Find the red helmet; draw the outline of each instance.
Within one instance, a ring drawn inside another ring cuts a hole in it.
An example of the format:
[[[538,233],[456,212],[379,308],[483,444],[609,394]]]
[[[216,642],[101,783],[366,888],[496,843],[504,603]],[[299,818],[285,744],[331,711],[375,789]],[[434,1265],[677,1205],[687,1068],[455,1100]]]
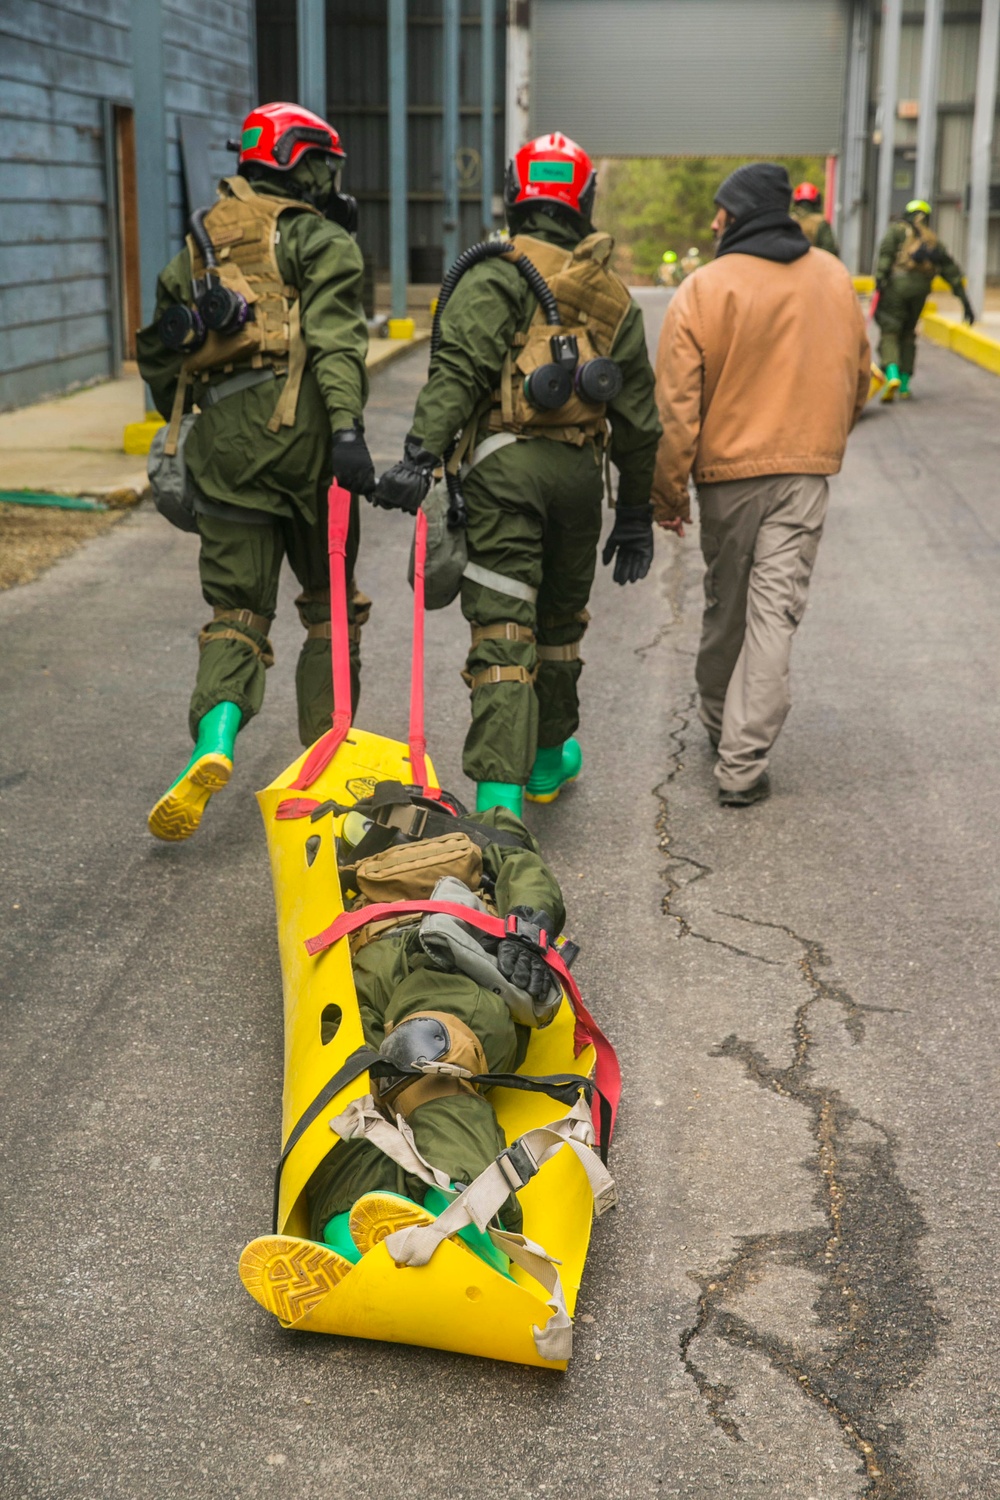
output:
[[[589,219],[592,210],[596,185],[596,175],[591,158],[574,142],[559,132],[540,137],[522,147],[509,162],[505,180],[504,199],[507,209],[537,202],[561,204]]]
[[[280,171],[290,171],[307,151],[321,150],[343,161],[346,156],[338,132],[317,115],[298,105],[286,103],[272,103],[255,108],[246,118],[242,126],[239,161],[241,166],[249,162],[257,162]]]
[[[796,186],[793,192],[793,201],[797,203],[809,203],[816,204],[820,202],[822,196],[820,190],[813,184],[809,182],[802,182]]]

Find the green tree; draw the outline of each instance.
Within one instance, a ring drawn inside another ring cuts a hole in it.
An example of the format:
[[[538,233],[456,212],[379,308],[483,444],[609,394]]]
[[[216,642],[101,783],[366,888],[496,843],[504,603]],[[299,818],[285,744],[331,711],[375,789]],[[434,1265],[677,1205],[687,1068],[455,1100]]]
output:
[[[616,264],[622,275],[646,279],[655,279],[664,251],[672,248],[680,256],[695,244],[706,259],[715,253],[710,225],[715,213],[714,195],[724,178],[737,166],[762,158],[750,157],[712,157],[603,159],[599,164],[597,223],[616,238]],[[823,190],[824,164],[821,157],[799,156],[778,158],[787,168],[793,184],[808,179]]]

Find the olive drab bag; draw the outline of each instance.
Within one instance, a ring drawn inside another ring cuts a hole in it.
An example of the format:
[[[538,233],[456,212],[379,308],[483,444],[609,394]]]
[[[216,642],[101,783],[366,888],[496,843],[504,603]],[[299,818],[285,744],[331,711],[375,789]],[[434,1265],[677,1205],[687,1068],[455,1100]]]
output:
[[[197,415],[190,413],[181,418],[176,442],[172,454],[165,453],[169,427],[163,426],[158,429],[153,438],[147,460],[147,472],[156,509],[175,527],[188,532],[198,532],[195,501],[196,492],[187,470],[184,455],[185,445]]]
[[[552,411],[539,411],[524,395],[524,380],[536,369],[552,361],[550,338],[559,332],[577,337],[581,365],[596,357],[609,357],[632,301],[626,286],[607,265],[615,242],[609,234],[593,232],[569,251],[528,236],[515,236],[511,242],[510,257],[526,256],[545,279],[556,299],[563,321],[558,329],[546,323],[542,309],[538,307],[526,332],[519,332],[504,362],[500,383],[489,417],[489,430],[539,435],[581,446],[587,439],[602,436],[606,429],[606,406],[587,402],[574,394],[566,405]]]
[[[447,486],[443,480],[438,480],[432,487],[422,504],[427,521],[426,546],[424,577],[424,603],[427,610],[445,609],[457,597],[468,561],[465,526],[450,528],[447,521],[449,505]],[[408,579],[412,589],[414,581],[414,543],[411,542]]]
[[[306,348],[300,322],[299,289],[284,282],[276,252],[281,215],[291,212],[321,215],[313,206],[299,200],[256,193],[246,179],[235,175],[219,182],[219,198],[205,216],[204,225],[218,256],[218,280],[244,298],[250,308],[250,316],[238,331],[228,336],[209,330],[203,344],[184,360],[164,449],[167,457],[175,453],[188,389],[193,377],[215,371],[272,368],[277,376],[288,375],[267,427],[271,432],[294,425],[300,388],[306,365]],[[189,235],[186,240],[193,278],[205,277],[205,264],[195,240]]]

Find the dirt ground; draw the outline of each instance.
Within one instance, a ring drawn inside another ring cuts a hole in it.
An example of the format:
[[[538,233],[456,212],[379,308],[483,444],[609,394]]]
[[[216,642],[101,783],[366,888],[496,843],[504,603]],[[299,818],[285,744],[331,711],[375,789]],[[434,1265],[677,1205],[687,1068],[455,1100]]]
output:
[[[0,504],[0,590],[32,581],[64,556],[74,551],[94,536],[106,531],[122,519],[124,511],[88,512],[6,504]]]

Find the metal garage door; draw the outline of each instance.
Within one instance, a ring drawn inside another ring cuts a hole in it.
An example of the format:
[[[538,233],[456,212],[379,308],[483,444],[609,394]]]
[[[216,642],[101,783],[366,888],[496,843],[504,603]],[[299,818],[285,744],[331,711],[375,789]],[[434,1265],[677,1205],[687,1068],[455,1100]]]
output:
[[[841,151],[849,8],[846,0],[534,0],[531,9],[532,52],[531,133],[560,129],[582,142],[593,155],[748,154],[827,154]]]

